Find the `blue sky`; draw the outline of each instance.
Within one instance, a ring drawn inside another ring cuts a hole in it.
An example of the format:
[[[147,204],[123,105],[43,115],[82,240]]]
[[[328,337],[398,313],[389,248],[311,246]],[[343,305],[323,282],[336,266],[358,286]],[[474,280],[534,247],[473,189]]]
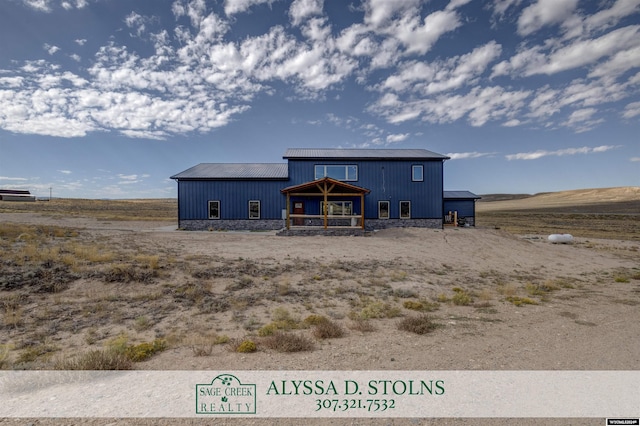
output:
[[[527,193],[583,188],[640,185],[640,0],[453,0],[449,1],[393,0],[1,0],[0,13],[0,188],[30,189],[35,195],[64,197],[105,198],[175,197],[177,185],[168,177],[201,162],[280,162],[287,147],[424,148],[453,157],[445,163],[445,190],[467,189],[479,194],[500,192]]]

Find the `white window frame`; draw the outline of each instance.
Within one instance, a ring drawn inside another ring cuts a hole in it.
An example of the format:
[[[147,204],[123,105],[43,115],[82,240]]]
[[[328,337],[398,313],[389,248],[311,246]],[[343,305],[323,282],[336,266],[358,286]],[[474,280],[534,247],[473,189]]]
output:
[[[353,215],[353,203],[352,201],[344,200],[336,200],[334,201],[328,201],[329,204],[333,203],[338,204],[342,204],[342,213],[340,214],[335,214],[329,213],[329,215],[338,216],[345,216],[346,214],[344,213],[345,209],[345,206],[349,205],[349,211],[352,213],[349,215]],[[321,204],[321,210],[320,215],[324,215],[325,208],[324,205],[324,201],[322,201]]]
[[[216,220],[220,219],[220,201],[218,200],[209,200],[208,203],[208,215],[210,220]],[[211,213],[211,207],[212,203],[217,203],[217,217],[212,216]]]
[[[327,167],[339,167],[344,168],[344,178],[337,178],[329,176],[334,179],[341,181],[358,181],[358,165],[354,164],[316,164],[314,167],[314,180],[323,179],[321,178],[327,177]],[[349,168],[355,168],[355,177],[350,179],[349,176]]]
[[[405,200],[399,202],[399,215],[400,219],[410,219],[411,217],[411,201]],[[402,207],[403,203],[407,203],[408,205],[408,214],[407,216],[403,216],[402,211]]]
[[[249,200],[248,204],[249,212],[248,210],[249,219],[260,219],[261,217],[261,204],[260,200]],[[258,216],[252,216],[252,203],[257,203],[258,210],[257,215]]]
[[[390,218],[390,201],[382,200],[380,201],[378,201],[378,219],[383,219],[385,220]],[[387,216],[385,217],[381,216],[381,208],[383,204],[386,204],[387,206]]]
[[[423,182],[424,180],[424,166],[422,165],[412,165],[412,173],[411,177],[413,182]],[[418,180],[416,177],[416,171],[420,169],[420,177]]]

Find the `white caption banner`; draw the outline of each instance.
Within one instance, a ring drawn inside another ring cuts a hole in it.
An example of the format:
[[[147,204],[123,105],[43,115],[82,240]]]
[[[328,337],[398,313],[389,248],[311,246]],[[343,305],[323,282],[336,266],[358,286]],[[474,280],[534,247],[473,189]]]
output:
[[[525,418],[640,417],[640,371],[217,371],[0,371],[0,417],[311,417],[494,417]]]

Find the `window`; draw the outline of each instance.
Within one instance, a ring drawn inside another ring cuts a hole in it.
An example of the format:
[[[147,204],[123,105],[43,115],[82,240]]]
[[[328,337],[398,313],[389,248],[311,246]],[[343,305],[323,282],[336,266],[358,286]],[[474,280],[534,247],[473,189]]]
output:
[[[348,215],[352,215],[352,201],[331,201],[327,203],[329,207],[328,215],[341,215],[343,216]],[[323,201],[323,208],[321,214],[324,214],[326,210],[326,206]]]
[[[410,201],[400,201],[400,218],[403,219],[407,219],[411,218],[411,205]]]
[[[389,219],[390,206],[390,202],[388,201],[379,201],[378,204],[378,218],[381,219]]]
[[[337,180],[344,181],[357,181],[358,177],[357,178],[358,166],[356,165],[315,165],[314,171],[315,179],[321,179],[325,177],[329,177]]]
[[[260,201],[256,200],[252,200],[250,201],[249,202],[249,219],[259,219],[260,217]]]
[[[209,219],[220,219],[220,201],[209,201],[208,204],[209,215]]]
[[[413,165],[412,168],[412,181],[422,181],[424,180],[424,176],[423,165]]]

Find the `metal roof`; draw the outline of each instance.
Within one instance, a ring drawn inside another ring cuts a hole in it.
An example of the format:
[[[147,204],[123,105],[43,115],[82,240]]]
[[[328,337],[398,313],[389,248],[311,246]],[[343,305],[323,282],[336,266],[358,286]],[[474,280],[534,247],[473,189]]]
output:
[[[446,199],[480,199],[481,197],[469,191],[443,191],[443,198]]]
[[[177,180],[184,179],[288,179],[288,163],[201,163],[173,176],[170,177]]]
[[[441,159],[445,160],[451,158],[446,156],[423,149],[320,149],[298,148],[288,148],[283,158],[286,159]]]

